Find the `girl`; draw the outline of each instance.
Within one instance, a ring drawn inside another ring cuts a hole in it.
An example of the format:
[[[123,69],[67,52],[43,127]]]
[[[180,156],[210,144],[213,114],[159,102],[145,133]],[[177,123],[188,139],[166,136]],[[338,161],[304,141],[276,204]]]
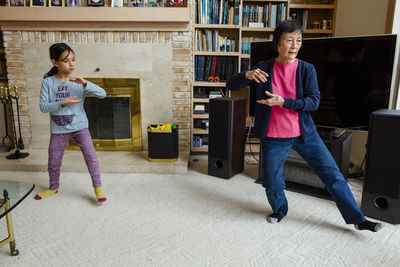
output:
[[[44,77],[41,90],[40,99],[40,110],[45,113],[50,113],[50,130],[51,134],[49,147],[48,168],[50,183],[49,189],[36,194],[35,199],[39,200],[51,196],[58,192],[59,184],[60,169],[65,148],[69,140],[73,138],[79,146],[84,156],[85,161],[91,176],[95,194],[98,201],[103,203],[107,199],[102,191],[101,185],[99,166],[96,154],[88,128],[88,120],[83,106],[85,94],[90,94],[99,98],[104,98],[107,94],[102,88],[78,76],[72,74],[75,68],[75,56],[74,52],[67,44],[61,43],[55,43],[50,48],[50,57],[53,67]]]

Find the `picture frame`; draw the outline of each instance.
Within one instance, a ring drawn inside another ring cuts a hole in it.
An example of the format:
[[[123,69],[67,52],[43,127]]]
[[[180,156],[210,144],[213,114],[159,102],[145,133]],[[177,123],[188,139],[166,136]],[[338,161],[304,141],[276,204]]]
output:
[[[144,5],[143,0],[128,0],[128,6],[131,7],[143,7]]]
[[[30,6],[33,7],[45,7],[46,5],[46,0],[30,0]]]
[[[87,6],[104,6],[105,4],[104,0],[87,0]]]
[[[79,7],[80,5],[79,4],[79,0],[68,0],[68,6],[71,7]]]
[[[111,7],[123,7],[123,0],[112,0],[111,3]]]
[[[169,7],[187,7],[187,0],[166,0],[166,6]]]
[[[151,7],[164,7],[164,0],[148,0],[148,6]]]
[[[64,5],[64,0],[49,0],[49,6],[52,7],[63,7]],[[33,1],[35,0],[30,0]]]
[[[12,7],[17,6],[25,6],[25,0],[8,0],[8,6]]]

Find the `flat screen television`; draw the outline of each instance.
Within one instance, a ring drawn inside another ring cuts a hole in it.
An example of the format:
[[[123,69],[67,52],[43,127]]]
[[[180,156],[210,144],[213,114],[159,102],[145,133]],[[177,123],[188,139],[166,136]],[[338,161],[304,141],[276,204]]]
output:
[[[394,83],[394,77],[393,73],[395,62],[397,35],[378,35],[374,36],[340,37],[303,39],[303,44],[298,54],[298,58],[313,64],[316,69],[321,99],[318,111],[312,112],[313,120],[317,126],[322,126],[353,129],[368,130],[370,113],[381,108],[392,108],[392,87]],[[251,44],[250,66],[255,66],[261,61],[276,57],[277,53],[273,50],[271,41],[265,42],[255,42]],[[253,90],[250,90],[250,116],[254,115],[255,103]]]

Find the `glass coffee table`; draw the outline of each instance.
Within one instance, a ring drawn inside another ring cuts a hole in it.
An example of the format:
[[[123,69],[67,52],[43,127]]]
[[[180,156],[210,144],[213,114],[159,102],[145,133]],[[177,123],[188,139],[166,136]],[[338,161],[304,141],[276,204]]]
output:
[[[25,183],[16,181],[0,180],[0,220],[5,216],[7,225],[8,233],[8,237],[0,242],[0,248],[10,243],[11,256],[15,256],[19,254],[19,251],[15,247],[15,241],[12,223],[11,215],[11,211],[19,205],[33,190],[35,186],[34,184]]]

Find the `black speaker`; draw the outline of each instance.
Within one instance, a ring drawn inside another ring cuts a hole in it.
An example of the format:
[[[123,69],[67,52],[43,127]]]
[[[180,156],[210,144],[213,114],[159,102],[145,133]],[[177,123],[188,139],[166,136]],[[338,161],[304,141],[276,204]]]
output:
[[[400,223],[400,158],[399,154],[400,150],[400,110],[394,110],[382,109],[371,113],[370,119],[367,146],[366,163],[366,170],[362,196],[361,209],[366,216],[386,221],[390,223],[396,224]]]
[[[222,178],[229,178],[238,173],[242,172],[244,168],[245,133],[246,103],[246,98],[216,98],[214,99],[210,99],[209,110],[209,136],[208,159],[208,174]]]
[[[332,200],[331,196],[327,190],[324,184],[311,168],[297,152],[293,150],[290,150],[286,161],[283,170],[285,177],[286,189],[289,190],[314,196]],[[338,137],[330,136],[332,137],[322,138],[323,141],[332,155],[345,179],[347,180],[350,157],[352,134],[351,132],[345,132]],[[260,157],[259,178],[262,179],[262,172],[261,163],[263,159],[262,157],[262,153],[260,153]]]

